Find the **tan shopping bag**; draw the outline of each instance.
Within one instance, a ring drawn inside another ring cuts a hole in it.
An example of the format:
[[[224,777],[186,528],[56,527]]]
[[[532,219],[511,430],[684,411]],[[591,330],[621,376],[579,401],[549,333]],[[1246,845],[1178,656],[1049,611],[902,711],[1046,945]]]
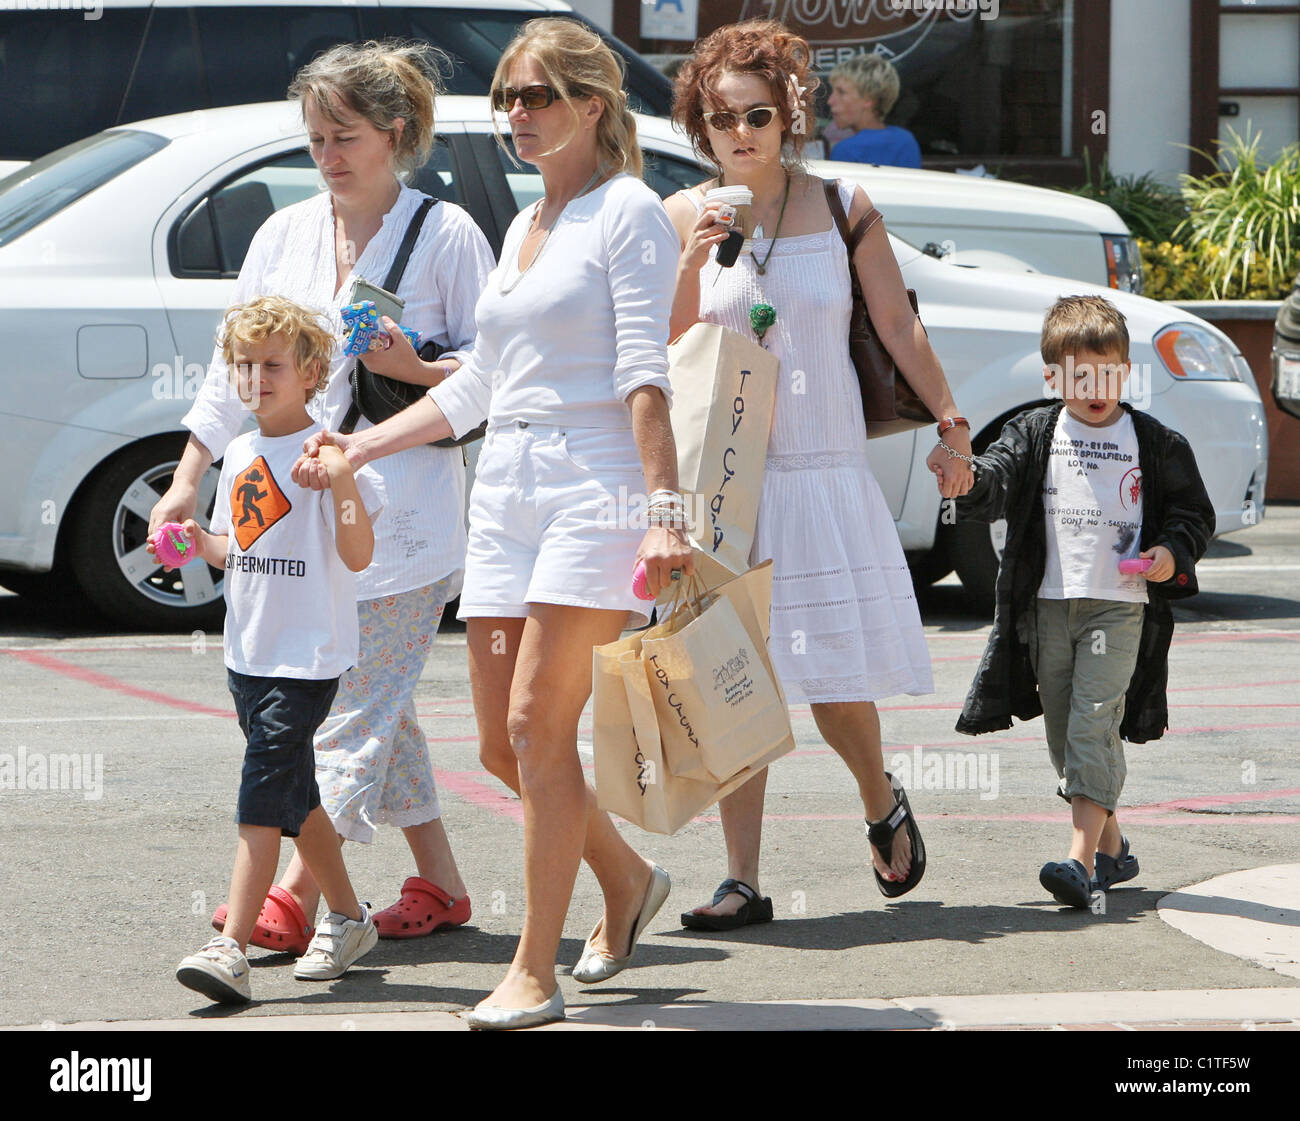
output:
[[[700,781],[673,776],[664,762],[654,702],[639,650],[630,648],[640,642],[638,635],[597,649],[594,685],[595,780],[599,808],[616,814],[649,832],[674,834],[698,814],[745,783],[767,765],[795,748],[792,735],[755,763],[724,783]],[[610,647],[623,647],[617,654]]]
[[[786,703],[767,658],[767,608],[770,604],[771,562],[709,591],[693,579],[664,624],[644,634],[641,654],[654,698],[664,756],[674,776],[723,782],[761,758],[791,733]],[[760,619],[754,600],[764,612]]]
[[[779,684],[772,678],[781,699],[784,737],[759,758],[724,781],[713,778],[702,780],[675,775],[666,761],[652,686],[642,655],[644,639],[677,633],[694,618],[689,611],[656,627],[595,649],[593,671],[593,731],[596,789],[599,806],[651,832],[671,833],[795,747]],[[766,646],[771,581],[769,561],[711,591],[726,597],[749,636],[761,636],[760,660],[769,674],[773,674]]]
[[[692,537],[704,552],[717,559],[733,574],[744,573],[748,568],[762,486],[762,478],[774,407],[779,363],[775,356],[750,339],[717,324],[699,322],[668,347],[669,377],[673,390],[671,421],[678,454],[679,486],[692,514]]]

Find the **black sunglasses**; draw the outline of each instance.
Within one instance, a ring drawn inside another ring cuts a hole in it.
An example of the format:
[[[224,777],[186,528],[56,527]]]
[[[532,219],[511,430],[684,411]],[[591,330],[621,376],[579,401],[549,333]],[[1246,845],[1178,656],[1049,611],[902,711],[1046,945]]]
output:
[[[706,124],[718,131],[731,132],[738,126],[742,116],[750,129],[759,130],[768,126],[778,116],[778,108],[771,106],[754,107],[739,115],[730,111],[717,111],[700,114]]]
[[[543,84],[533,84],[518,89],[511,87],[500,88],[493,92],[492,103],[493,109],[498,112],[509,112],[518,99],[526,110],[538,110],[548,107],[558,98],[563,99],[551,86]]]

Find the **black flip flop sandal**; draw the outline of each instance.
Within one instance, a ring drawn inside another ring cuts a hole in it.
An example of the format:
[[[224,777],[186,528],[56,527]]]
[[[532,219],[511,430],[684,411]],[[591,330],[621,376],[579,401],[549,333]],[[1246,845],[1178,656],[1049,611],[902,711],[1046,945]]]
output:
[[[1083,865],[1078,860],[1068,859],[1062,862],[1050,862],[1044,865],[1039,874],[1040,883],[1059,903],[1076,908],[1085,909],[1089,907],[1091,900],[1091,881]]]
[[[760,898],[755,890],[744,882],[729,878],[723,881],[712,897],[712,905],[716,906],[729,894],[738,893],[747,901],[732,915],[710,915],[691,912],[682,913],[680,919],[684,928],[700,931],[728,931],[748,925],[769,922],[773,920],[773,909],[770,897]]]
[[[898,830],[905,827],[911,844],[911,862],[908,875],[903,881],[892,881],[884,879],[872,863],[872,869],[879,891],[888,898],[896,898],[909,892],[921,882],[926,866],[926,850],[920,831],[910,807],[905,790],[898,779],[886,772],[894,792],[896,801],[895,808],[884,820],[875,823],[866,820],[868,842],[876,849],[886,864],[891,863],[893,839]]]
[[[1131,880],[1139,874],[1138,859],[1130,854],[1128,838],[1122,838],[1122,849],[1119,857],[1112,857],[1100,851],[1096,852],[1094,858],[1095,874],[1092,887],[1096,890],[1106,891],[1113,885]]]

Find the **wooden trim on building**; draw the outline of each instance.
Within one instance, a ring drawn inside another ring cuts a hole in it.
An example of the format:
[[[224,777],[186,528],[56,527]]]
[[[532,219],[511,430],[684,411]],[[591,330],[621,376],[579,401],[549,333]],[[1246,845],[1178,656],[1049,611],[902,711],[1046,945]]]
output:
[[[1090,0],[1075,5],[1073,38],[1074,45],[1072,93],[1073,121],[1071,144],[1074,155],[1081,158],[1086,150],[1093,169],[1099,169],[1108,152],[1110,93],[1111,0]],[[1099,111],[1104,112],[1105,129],[1099,133],[1093,131],[1094,115]]]
[[[1214,162],[1205,158],[1199,152],[1213,153],[1218,133],[1220,92],[1219,81],[1219,27],[1220,7],[1219,0],[1192,0],[1190,7],[1191,39],[1189,145],[1194,151],[1188,151],[1188,172],[1201,176],[1216,169]]]

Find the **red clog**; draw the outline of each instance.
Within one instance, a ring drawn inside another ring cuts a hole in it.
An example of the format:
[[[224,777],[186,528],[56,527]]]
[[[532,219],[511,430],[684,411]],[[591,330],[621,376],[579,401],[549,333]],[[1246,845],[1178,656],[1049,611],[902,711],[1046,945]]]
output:
[[[288,892],[278,886],[272,886],[261,909],[252,935],[249,940],[252,945],[300,956],[306,952],[314,932],[297,900]],[[215,910],[211,925],[219,932],[223,931],[227,916],[227,904],[223,903]]]
[[[372,917],[380,938],[410,938],[428,935],[445,926],[458,926],[466,923],[472,914],[469,896],[456,900],[438,886],[418,876],[411,876],[403,883],[399,901]]]

